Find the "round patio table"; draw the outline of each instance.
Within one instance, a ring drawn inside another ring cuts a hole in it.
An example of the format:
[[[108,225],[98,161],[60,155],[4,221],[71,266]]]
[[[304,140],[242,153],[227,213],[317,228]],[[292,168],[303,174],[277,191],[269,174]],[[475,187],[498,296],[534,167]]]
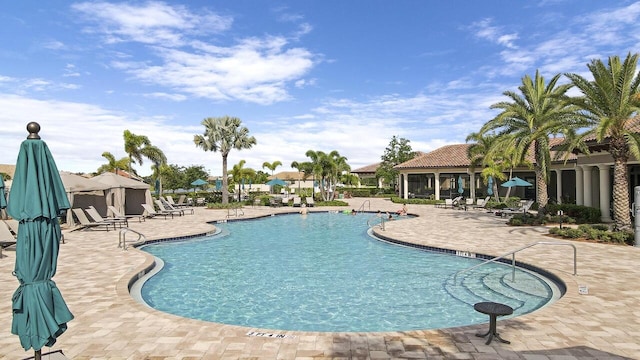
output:
[[[475,336],[482,337],[488,336],[486,343],[486,345],[489,345],[494,337],[503,343],[510,344],[510,341],[505,340],[501,338],[497,332],[496,320],[498,316],[502,316],[509,315],[513,313],[513,308],[503,304],[492,302],[482,302],[474,304],[474,309],[479,312],[490,316],[490,327],[488,333],[479,333]]]

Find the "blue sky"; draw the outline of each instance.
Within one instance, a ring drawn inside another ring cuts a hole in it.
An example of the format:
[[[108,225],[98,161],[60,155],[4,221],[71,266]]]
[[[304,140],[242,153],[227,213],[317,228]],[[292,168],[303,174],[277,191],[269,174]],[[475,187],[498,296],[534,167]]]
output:
[[[622,1],[549,0],[536,2],[474,1],[377,1],[373,0],[281,1],[179,1],[85,2],[24,0],[3,2],[0,20],[0,163],[13,164],[28,121],[38,121],[42,127],[41,136],[48,144],[61,171],[91,172],[107,161],[100,156],[105,150],[124,158],[122,134],[125,129],[146,136],[166,153],[169,163],[183,166],[202,165],[213,175],[221,175],[221,154],[201,151],[193,143],[193,135],[203,133],[203,118],[227,115],[239,117],[258,141],[252,149],[230,152],[229,167],[243,159],[247,166],[260,171],[262,163],[278,160],[285,164],[276,171],[290,170],[291,161],[306,161],[306,150],[340,151],[353,169],[378,162],[393,135],[409,139],[414,150],[428,152],[446,144],[463,143],[468,134],[496,115],[489,105],[504,100],[503,91],[516,89],[524,75],[533,75],[538,68],[547,79],[558,73],[578,73],[588,77],[586,64],[593,60],[640,51],[640,2]],[[149,161],[135,168],[143,175],[150,174]]]

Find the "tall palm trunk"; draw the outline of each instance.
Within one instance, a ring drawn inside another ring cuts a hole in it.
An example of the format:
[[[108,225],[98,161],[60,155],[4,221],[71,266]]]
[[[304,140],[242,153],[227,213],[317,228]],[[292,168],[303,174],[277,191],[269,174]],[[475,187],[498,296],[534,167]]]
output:
[[[612,136],[610,146],[610,152],[614,160],[613,188],[614,218],[615,225],[618,230],[631,230],[631,219],[629,210],[630,199],[628,189],[628,174],[627,165],[629,154],[628,145],[623,137],[613,138]]]
[[[548,168],[548,164],[545,164],[544,169],[542,165],[545,161],[543,157],[543,153],[541,148],[541,144],[536,140],[534,144],[535,150],[536,160],[536,164],[534,168],[535,173],[536,177],[536,189],[537,187],[536,199],[539,208],[538,213],[539,216],[544,216],[546,213],[546,207],[548,203],[548,190],[547,177],[545,172],[545,168],[549,169]]]
[[[222,179],[222,204],[228,204],[228,177],[227,160],[228,154],[223,154],[222,157],[222,168],[223,172]]]

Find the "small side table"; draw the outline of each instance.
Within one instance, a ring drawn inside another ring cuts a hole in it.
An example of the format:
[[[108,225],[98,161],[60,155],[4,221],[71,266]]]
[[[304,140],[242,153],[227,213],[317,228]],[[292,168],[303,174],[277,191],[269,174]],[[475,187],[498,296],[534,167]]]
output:
[[[513,308],[503,304],[492,302],[482,302],[474,304],[474,309],[479,312],[490,316],[490,327],[488,332],[483,334],[481,332],[475,335],[479,337],[484,337],[488,336],[486,343],[486,345],[489,345],[494,337],[503,343],[510,344],[510,341],[505,340],[501,338],[497,332],[496,320],[498,316],[502,316],[509,315],[513,313]]]

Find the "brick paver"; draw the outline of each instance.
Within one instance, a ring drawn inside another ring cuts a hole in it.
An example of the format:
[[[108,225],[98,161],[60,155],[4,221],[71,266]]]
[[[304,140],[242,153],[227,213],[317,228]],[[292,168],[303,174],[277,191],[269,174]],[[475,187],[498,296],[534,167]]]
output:
[[[282,339],[247,336],[248,331],[274,331],[233,326],[181,318],[151,309],[131,298],[128,291],[130,280],[152,264],[152,258],[133,248],[123,251],[117,248],[118,232],[83,231],[65,232],[66,243],[61,246],[56,282],[75,317],[69,324],[69,328],[52,348],[44,348],[43,352],[61,349],[69,359],[545,359],[639,359],[640,351],[640,290],[638,269],[640,248],[572,241],[578,249],[578,276],[573,276],[572,254],[569,247],[539,246],[520,252],[516,259],[551,271],[567,284],[567,293],[558,301],[533,313],[498,322],[499,331],[511,344],[493,342],[488,346],[475,333],[486,329],[487,324],[435,330],[379,333],[354,333],[280,332],[294,336]],[[439,247],[493,255],[498,255],[536,241],[549,241],[545,227],[507,227],[504,220],[483,212],[436,209],[431,206],[409,205],[409,212],[420,216],[416,218],[387,223],[384,235],[395,239]],[[5,250],[0,266],[0,359],[18,359],[32,356],[32,351],[25,352],[20,346],[17,336],[10,334],[11,314],[11,297],[18,284],[12,274],[16,253]],[[213,227],[205,222],[226,218],[227,211],[198,208],[194,214],[167,220],[153,219],[142,222],[132,221],[129,226],[152,239],[209,232]],[[399,206],[383,199],[370,199],[365,210],[397,210]],[[245,207],[245,217],[292,210],[261,207]],[[358,208],[365,199],[349,199],[350,207]],[[579,295],[578,286],[588,286],[589,294]],[[136,239],[130,233],[126,239]]]

